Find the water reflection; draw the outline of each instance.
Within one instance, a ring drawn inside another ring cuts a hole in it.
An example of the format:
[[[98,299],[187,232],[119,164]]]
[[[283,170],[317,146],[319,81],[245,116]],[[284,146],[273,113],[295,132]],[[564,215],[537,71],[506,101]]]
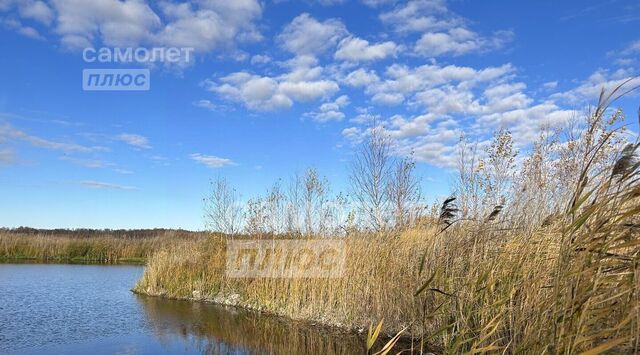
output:
[[[169,300],[143,296],[136,296],[152,326],[152,330],[158,341],[166,346],[181,341],[200,352],[218,354],[234,353],[247,354],[356,354],[365,352],[363,340],[353,334],[346,334],[324,328],[289,321],[276,317],[260,315],[254,312],[204,303]]]
[[[363,341],[357,336],[237,309],[202,303],[162,299],[135,295],[130,290],[144,270],[139,266],[65,265],[39,264],[0,264],[0,354],[196,354],[206,353],[221,354],[355,354],[364,353]]]

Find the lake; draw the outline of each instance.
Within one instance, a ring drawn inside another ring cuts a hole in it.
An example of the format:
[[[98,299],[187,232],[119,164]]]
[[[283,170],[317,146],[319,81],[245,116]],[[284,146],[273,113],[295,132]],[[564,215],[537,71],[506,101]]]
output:
[[[0,354],[202,354],[355,354],[364,352],[363,340],[353,334],[345,334],[329,329],[285,320],[278,317],[267,316],[244,310],[202,303],[161,299],[133,294],[130,290],[143,272],[143,266],[62,265],[56,264],[0,264]]]

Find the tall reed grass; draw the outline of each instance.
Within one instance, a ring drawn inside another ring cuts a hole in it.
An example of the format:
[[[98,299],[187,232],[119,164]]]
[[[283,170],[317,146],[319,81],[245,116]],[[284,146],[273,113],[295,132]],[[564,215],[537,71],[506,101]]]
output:
[[[559,353],[640,353],[640,178],[637,142],[621,145],[619,128],[612,128],[616,113],[609,117],[609,106],[616,92],[601,96],[599,105],[589,113],[580,137],[564,143],[542,139],[515,174],[521,181],[512,184],[511,198],[498,205],[488,206],[479,212],[457,206],[471,206],[470,200],[479,201],[488,196],[460,196],[446,200],[438,211],[416,226],[402,230],[374,233],[351,231],[340,239],[346,242],[347,264],[343,277],[334,279],[304,278],[229,278],[225,276],[225,237],[214,235],[200,242],[154,253],[135,291],[149,295],[200,300],[236,305],[298,319],[304,319],[361,331],[384,320],[384,333],[394,334],[402,330],[413,339],[413,351],[418,352],[427,348],[443,353]],[[463,188],[456,191],[479,191],[474,188]],[[475,178],[462,181],[481,181]]]

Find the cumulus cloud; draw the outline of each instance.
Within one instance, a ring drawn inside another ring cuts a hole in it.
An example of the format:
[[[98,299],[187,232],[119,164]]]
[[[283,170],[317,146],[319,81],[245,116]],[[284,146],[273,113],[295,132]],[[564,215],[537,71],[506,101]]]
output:
[[[266,55],[261,55],[257,54],[259,55],[253,55],[250,60],[250,63],[253,65],[261,65],[269,63],[272,60],[270,56]]]
[[[387,67],[382,78],[378,78],[374,73],[367,73],[363,71],[354,71],[346,77],[346,82],[359,83],[369,82],[365,87],[365,93],[371,96],[371,100],[375,103],[389,105],[397,105],[404,102],[409,98],[410,104],[433,108],[439,106],[446,110],[443,106],[450,105],[460,106],[474,103],[468,91],[482,83],[486,84],[496,80],[505,79],[515,70],[509,63],[498,67],[489,67],[482,69],[452,65],[442,66],[435,64],[428,64],[416,67],[410,67],[406,65],[394,64]]]
[[[357,115],[349,120],[349,122],[359,124],[365,125],[369,126],[373,124],[377,121],[381,121],[382,116],[378,114],[373,113],[373,107],[357,107],[356,109]]]
[[[414,45],[414,50],[417,54],[430,57],[436,57],[444,55],[458,56],[476,52],[481,52],[500,48],[512,39],[513,35],[511,31],[498,31],[490,36],[483,36],[469,29],[467,25],[467,20],[449,10],[444,0],[415,0],[400,4],[390,11],[381,14],[380,19],[385,23],[392,26],[399,33],[417,33],[421,35]]]
[[[92,46],[94,39],[100,38],[106,46],[133,46],[143,42],[149,42],[153,36],[153,32],[161,27],[161,19],[146,3],[139,1],[98,0],[94,1],[72,0],[54,0],[52,4],[58,14],[55,31],[61,36],[62,43],[70,47],[85,47]]]
[[[373,7],[378,7],[386,4],[390,4],[395,2],[398,0],[362,0],[363,3],[368,6]]]
[[[640,79],[633,71],[622,69],[612,71],[604,69],[599,69],[589,76],[586,80],[582,81],[579,85],[567,91],[556,93],[551,96],[552,99],[566,102],[570,104],[584,104],[589,101],[592,101],[598,98],[602,89],[607,88],[610,90],[623,84],[629,89],[633,87],[640,86]]]
[[[397,32],[421,32],[448,29],[459,26],[464,25],[464,20],[460,17],[454,14],[450,13],[444,0],[413,0],[399,5],[390,11],[381,14],[380,19],[385,23],[392,26]]]
[[[378,81],[379,79],[378,75],[373,70],[367,71],[362,68],[356,70],[349,73],[343,80],[347,85],[355,87],[361,87],[370,85]]]
[[[4,11],[10,11],[22,19],[35,21],[46,26],[51,26],[52,31],[60,37],[60,41],[66,48],[77,49],[101,45],[120,47],[131,46],[163,46],[190,47],[200,52],[207,52],[221,48],[232,46],[237,42],[260,40],[262,37],[254,23],[261,17],[262,9],[258,0],[224,1],[214,0],[183,3],[162,2],[158,4],[159,12],[155,10],[144,1],[136,0],[95,0],[91,1],[77,0],[52,0],[49,5],[41,1],[29,0],[21,0],[6,3]]]
[[[165,16],[171,19],[156,36],[155,41],[164,45],[180,47],[191,47],[203,52],[210,51],[219,47],[231,45],[235,41],[255,41],[262,38],[255,26],[254,21],[260,17],[262,10],[259,2],[252,0],[245,0],[241,1],[200,1],[197,8],[189,3],[176,4],[170,3],[163,3],[162,9]]]
[[[347,35],[347,30],[343,23],[337,19],[328,19],[322,22],[317,20],[307,13],[304,13],[294,18],[291,23],[287,25],[277,39],[281,46],[286,50],[297,55],[319,55],[336,45],[340,39]]]
[[[384,59],[390,56],[395,56],[399,49],[399,48],[393,41],[388,41],[376,44],[371,44],[366,40],[351,36],[344,39],[339,43],[338,48],[334,56],[336,59],[356,62],[363,61],[371,61]]]
[[[363,136],[363,134],[362,130],[358,127],[350,127],[342,130],[342,135],[346,138],[352,142],[357,144],[358,143],[362,140]]]
[[[342,130],[342,134],[346,140],[358,143],[366,136],[372,124],[383,127],[394,140],[394,148],[397,155],[412,154],[417,160],[445,168],[455,167],[459,140],[463,133],[481,146],[489,144],[493,131],[505,127],[512,132],[516,146],[524,148],[537,139],[541,131],[569,124],[577,115],[577,111],[565,108],[559,103],[598,95],[603,85],[611,89],[629,76],[627,71],[599,71],[573,89],[536,100],[527,94],[527,85],[517,80],[515,69],[511,64],[477,69],[463,66],[430,64],[413,67],[407,65],[393,64],[385,69],[381,75],[363,70],[357,70],[346,76],[343,82],[347,82],[346,78],[372,78],[361,85],[374,103],[390,105],[404,102],[419,113],[407,115],[396,114],[386,117],[373,113],[374,108],[358,109],[359,115],[349,121],[355,125]],[[555,89],[557,83],[542,86]],[[356,84],[362,80],[353,80]]]
[[[333,101],[324,103],[319,107],[317,111],[306,113],[305,116],[311,118],[317,122],[324,123],[330,121],[340,121],[344,119],[345,115],[341,110],[345,106],[349,105],[350,101],[348,95],[342,95]]]
[[[221,168],[221,167],[237,165],[236,163],[229,159],[215,156],[211,155],[205,155],[198,153],[194,153],[190,155],[191,159],[206,166],[210,168]]]
[[[41,1],[23,0],[19,1],[18,8],[19,13],[21,17],[34,20],[42,24],[47,25],[51,24],[54,18],[54,12],[45,2]]]
[[[500,48],[514,36],[511,31],[503,31],[497,32],[492,38],[486,38],[464,28],[459,27],[451,29],[446,32],[440,32],[426,33],[415,43],[415,52],[424,56],[433,57],[444,55],[458,56],[474,52],[478,52]]]
[[[45,40],[45,37],[40,34],[36,29],[30,26],[26,25],[15,19],[10,18],[8,19],[4,19],[0,18],[0,26],[15,31],[21,35],[34,39],[39,40]]]
[[[301,56],[293,59],[286,64],[289,70],[284,74],[277,76],[262,76],[245,72],[238,72],[230,74],[217,80],[207,80],[203,83],[206,89],[217,94],[227,100],[243,103],[249,109],[259,111],[271,111],[289,108],[296,102],[306,102],[318,99],[331,97],[339,90],[339,86],[335,81],[322,77],[323,68],[315,65],[316,61],[313,57]]]
[[[246,72],[237,72],[221,78],[219,82],[209,80],[205,81],[205,86],[208,90],[217,94],[227,100],[244,103],[248,109],[266,111],[287,108],[293,106],[293,101],[278,90],[278,82],[273,78],[250,74]]]

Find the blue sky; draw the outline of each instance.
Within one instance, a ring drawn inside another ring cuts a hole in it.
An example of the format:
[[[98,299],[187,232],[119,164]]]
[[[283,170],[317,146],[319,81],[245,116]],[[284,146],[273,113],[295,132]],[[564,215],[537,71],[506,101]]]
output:
[[[483,146],[497,128],[511,129],[518,147],[524,151],[545,124],[565,124],[597,96],[599,90],[638,74],[640,51],[640,4],[636,1],[390,1],[380,0],[346,1],[225,1],[159,2],[103,0],[0,0],[0,226],[124,228],[159,227],[203,228],[201,198],[206,194],[210,177],[227,176],[247,198],[265,191],[272,182],[312,165],[329,178],[335,192],[347,189],[348,164],[354,145],[364,137],[372,119],[385,126],[394,139],[396,155],[415,154],[427,202],[447,193],[455,159],[456,144],[462,132]],[[193,60],[187,63],[150,65],[141,63],[86,63],[81,53],[86,48],[194,48]],[[150,91],[82,91],[82,70],[89,68],[151,68]],[[635,112],[639,102],[637,94],[618,103],[627,111],[632,130],[637,131]]]

